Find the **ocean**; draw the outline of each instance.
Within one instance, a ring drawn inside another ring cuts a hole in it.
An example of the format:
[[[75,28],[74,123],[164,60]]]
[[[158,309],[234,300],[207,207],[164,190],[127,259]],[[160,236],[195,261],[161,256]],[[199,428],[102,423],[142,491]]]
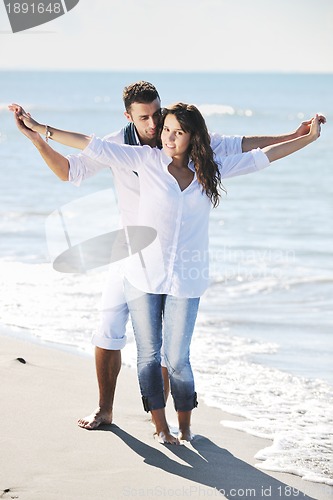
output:
[[[90,338],[98,322],[100,297],[107,271],[104,267],[82,274],[63,274],[55,271],[51,264],[60,251],[61,243],[50,236],[56,224],[52,215],[59,207],[73,213],[72,230],[80,226],[86,238],[112,230],[118,218],[111,173],[107,170],[88,180],[79,188],[60,181],[48,169],[31,143],[17,130],[7,104],[19,102],[39,121],[60,128],[101,136],[121,128],[125,124],[121,95],[124,86],[139,79],[151,81],[158,88],[164,105],[179,101],[194,103],[202,110],[210,130],[229,135],[264,135],[285,133],[296,129],[300,122],[322,111],[328,121],[316,143],[258,173],[224,181],[227,193],[212,214],[210,227],[211,285],[202,299],[191,352],[198,394],[207,404],[245,418],[222,424],[272,440],[272,446],[257,453],[257,467],[264,470],[289,472],[310,480],[333,485],[333,411],[333,268],[332,259],[333,171],[332,148],[333,126],[333,75],[307,74],[289,74],[41,72],[0,72],[0,323],[2,331],[56,345],[72,346],[82,353],[93,354]],[[128,343],[122,354],[125,364],[135,367],[135,346],[131,329],[128,324]],[[75,215],[77,207],[86,213],[84,228]],[[67,154],[75,150],[52,143],[58,151]]]

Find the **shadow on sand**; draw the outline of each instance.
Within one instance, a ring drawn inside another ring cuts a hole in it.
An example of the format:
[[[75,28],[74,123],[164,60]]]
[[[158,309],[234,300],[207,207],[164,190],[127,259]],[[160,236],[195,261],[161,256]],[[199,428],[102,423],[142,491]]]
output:
[[[204,436],[196,435],[189,446],[164,445],[177,457],[189,465],[184,465],[170,458],[161,451],[144,443],[114,424],[101,426],[98,430],[111,432],[120,438],[126,445],[143,458],[145,463],[169,473],[189,480],[204,486],[213,488],[228,498],[236,500],[244,500],[244,498],[267,498],[271,500],[299,498],[306,500],[316,500],[301,492],[273,478],[234,456],[225,449],[219,447]],[[192,494],[199,493],[199,488],[193,488]],[[207,490],[206,495],[212,496]]]

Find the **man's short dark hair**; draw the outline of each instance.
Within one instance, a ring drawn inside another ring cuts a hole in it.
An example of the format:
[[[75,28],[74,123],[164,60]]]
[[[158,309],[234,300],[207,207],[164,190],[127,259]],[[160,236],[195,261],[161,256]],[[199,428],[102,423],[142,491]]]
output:
[[[129,114],[131,106],[134,102],[141,103],[150,103],[157,99],[160,99],[159,95],[154,85],[148,82],[144,81],[140,81],[132,84],[124,88],[123,93],[123,100],[125,108]]]

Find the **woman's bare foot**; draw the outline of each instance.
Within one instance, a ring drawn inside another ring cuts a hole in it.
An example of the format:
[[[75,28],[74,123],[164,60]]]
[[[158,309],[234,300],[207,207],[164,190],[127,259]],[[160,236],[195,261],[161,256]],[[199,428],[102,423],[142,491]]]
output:
[[[161,431],[158,435],[157,431],[154,435],[160,444],[173,444],[178,445],[180,444],[179,440],[168,431]]]
[[[178,418],[179,430],[178,439],[181,441],[190,441],[194,438],[190,430],[191,417],[192,411],[178,411]]]
[[[92,414],[83,418],[78,420],[78,425],[83,428],[90,430],[97,429],[100,425],[107,424],[112,424],[112,410],[102,410],[99,406]]]
[[[152,418],[152,422],[155,426],[156,431],[154,434],[159,442],[163,444],[173,444],[178,445],[180,440],[174,436],[170,433],[170,430],[166,420],[165,409],[161,408],[162,409],[152,410],[151,412]]]
[[[193,439],[194,435],[191,432],[189,427],[188,429],[184,429],[179,431],[178,436],[179,441],[190,441]]]

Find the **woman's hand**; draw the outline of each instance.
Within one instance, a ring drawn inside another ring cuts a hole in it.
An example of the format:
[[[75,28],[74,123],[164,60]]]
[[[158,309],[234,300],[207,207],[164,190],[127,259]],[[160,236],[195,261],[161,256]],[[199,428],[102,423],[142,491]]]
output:
[[[295,133],[295,136],[298,137],[303,136],[309,134],[313,118],[312,119],[305,121],[303,121],[299,127],[297,129]],[[320,114],[315,115],[318,116],[319,122],[320,125],[326,123],[326,117]]]
[[[316,114],[314,118],[313,117],[310,123],[309,133],[307,134],[313,141],[317,140],[320,136],[321,130],[321,123],[326,123],[326,119],[325,118],[323,122],[322,120],[323,116],[321,115]]]
[[[20,131],[32,141],[37,140],[38,142],[37,136],[32,135],[29,131],[44,135],[46,134],[46,130],[47,128],[49,133],[48,137],[52,140],[68,146],[83,150],[89,144],[91,137],[83,134],[59,129],[41,124],[32,118],[30,113],[26,112],[19,104],[14,103],[8,106],[9,110],[14,113],[17,125]],[[18,121],[20,121],[22,126],[20,127]]]
[[[25,125],[24,120],[20,117],[23,116],[18,113],[20,112],[14,112],[14,116],[15,122],[19,131],[32,141],[34,143],[36,143],[42,140],[41,136],[36,132],[31,129]]]
[[[36,132],[42,132],[37,128],[42,127],[44,127],[31,117],[31,114],[26,112],[23,108],[23,107],[17,104],[14,103],[8,106],[8,107],[10,111],[14,112],[17,118],[23,122],[26,127]]]
[[[308,133],[295,138],[291,140],[269,146],[261,149],[268,158],[270,162],[272,162],[289,155],[305,147],[314,141],[317,140],[320,135],[321,123],[325,123],[326,119],[322,115],[316,114],[314,118],[310,121]]]

